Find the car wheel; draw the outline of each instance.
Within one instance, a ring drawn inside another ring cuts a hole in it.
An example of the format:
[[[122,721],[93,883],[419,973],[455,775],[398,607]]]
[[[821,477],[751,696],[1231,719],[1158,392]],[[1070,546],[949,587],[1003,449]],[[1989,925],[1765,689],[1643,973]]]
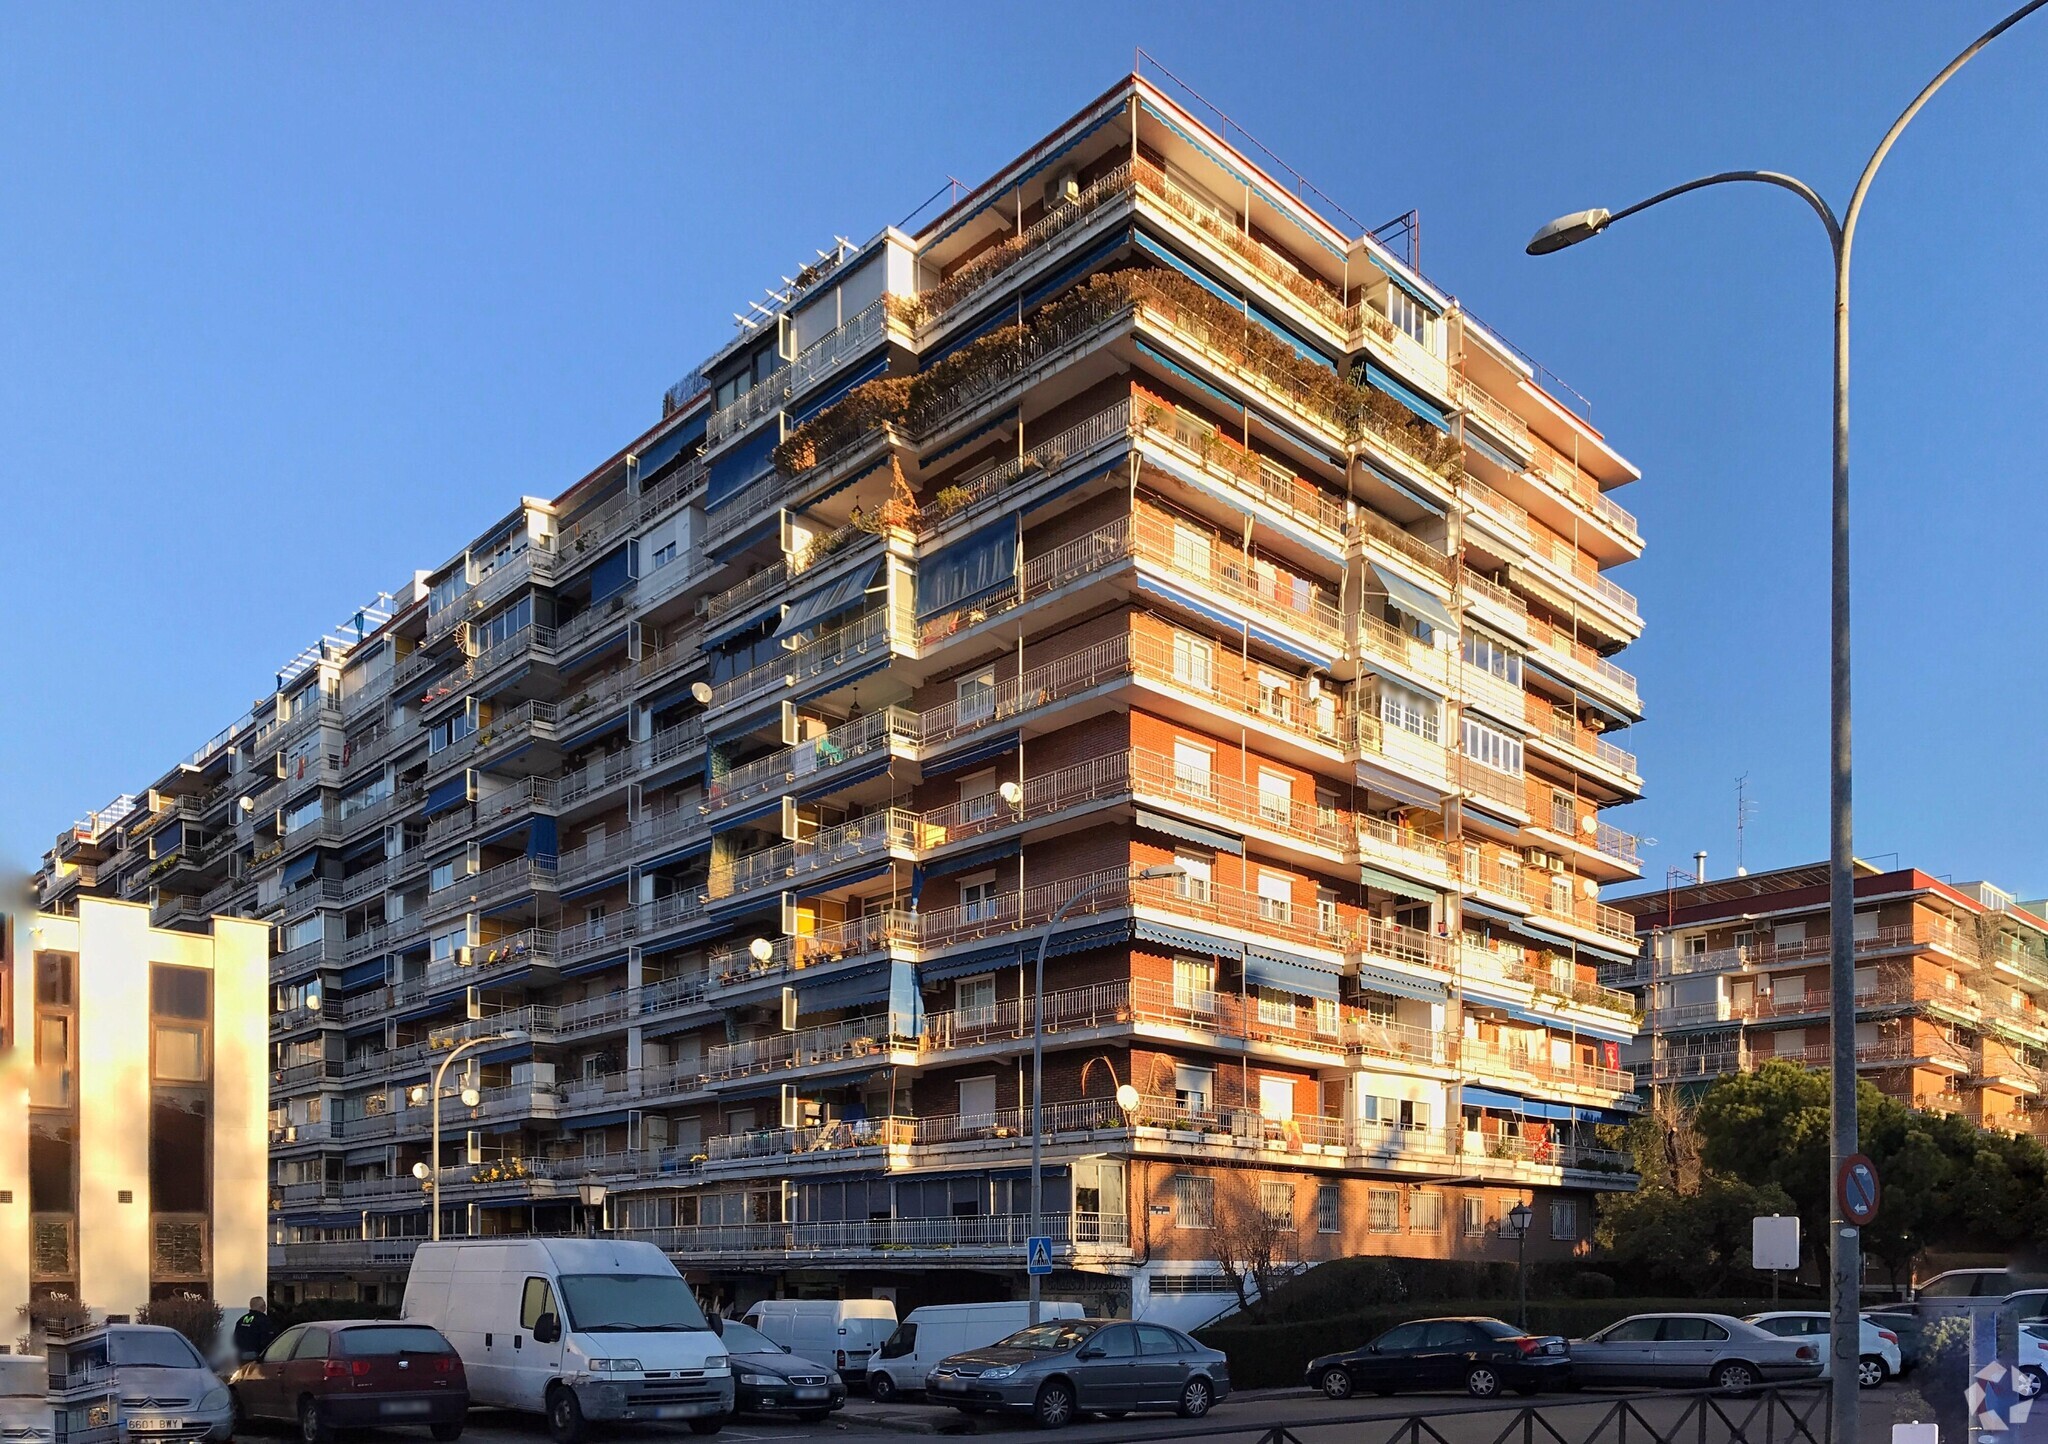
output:
[[[297,1412],[299,1432],[303,1444],[329,1444],[333,1437],[333,1430],[326,1421],[318,1401],[309,1396],[301,1398]]]
[[[1346,1369],[1339,1367],[1326,1370],[1321,1377],[1318,1384],[1320,1390],[1328,1399],[1340,1401],[1351,1397],[1355,1389],[1354,1380]]]
[[[871,1373],[868,1380],[867,1390],[871,1400],[878,1403],[888,1403],[897,1396],[898,1390],[891,1376],[886,1373]]]
[[[1465,1381],[1466,1392],[1473,1398],[1488,1399],[1498,1396],[1501,1388],[1501,1380],[1497,1370],[1489,1364],[1478,1364],[1469,1369]]]
[[[1038,1427],[1045,1429],[1061,1428],[1072,1422],[1075,1406],[1074,1394],[1070,1385],[1061,1380],[1054,1380],[1041,1387],[1034,1402],[1033,1417]]]
[[[1881,1386],[1888,1378],[1888,1371],[1882,1358],[1872,1355],[1860,1356],[1857,1367],[1857,1381],[1860,1388],[1871,1389]]]
[[[1754,1388],[1758,1382],[1754,1367],[1743,1361],[1728,1361],[1717,1366],[1712,1373],[1712,1383],[1715,1388],[1727,1392],[1740,1392]]]
[[[442,1423],[436,1423],[430,1426],[432,1437],[441,1444],[453,1444],[453,1441],[459,1440],[464,1430],[464,1424],[461,1420]]]
[[[2048,1375],[2040,1367],[2029,1365],[2015,1371],[2015,1391],[2025,1398],[2038,1397],[2048,1385]]]
[[[1195,1377],[1187,1381],[1183,1388],[1178,1409],[1180,1416],[1188,1418],[1202,1418],[1209,1412],[1214,1397],[1212,1385],[1205,1378]]]
[[[584,1420],[580,1404],[573,1390],[558,1385],[547,1395],[545,1412],[549,1433],[555,1444],[580,1444],[584,1431]]]
[[[692,1419],[687,1421],[690,1432],[696,1435],[709,1435],[718,1433],[726,1420],[722,1415],[717,1417]]]

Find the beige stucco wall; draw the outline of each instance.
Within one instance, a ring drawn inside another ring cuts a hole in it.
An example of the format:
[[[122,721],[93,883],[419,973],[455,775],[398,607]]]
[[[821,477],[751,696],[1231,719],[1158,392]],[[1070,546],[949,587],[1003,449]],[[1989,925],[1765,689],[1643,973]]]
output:
[[[0,1108],[0,1189],[14,1188],[14,1203],[0,1206],[0,1338],[12,1340],[29,1288],[26,1089],[32,1057],[33,955],[40,950],[72,952],[78,956],[79,1248],[80,1291],[86,1303],[103,1312],[131,1312],[148,1299],[150,1280],[149,1100],[150,1096],[149,967],[153,961],[213,971],[213,1088],[211,1159],[213,1292],[230,1318],[254,1295],[267,1292],[268,928],[247,919],[216,918],[212,934],[151,930],[145,906],[82,898],[77,918],[37,916],[17,952],[15,1014],[19,1046],[0,1062],[0,1098],[23,1103]]]

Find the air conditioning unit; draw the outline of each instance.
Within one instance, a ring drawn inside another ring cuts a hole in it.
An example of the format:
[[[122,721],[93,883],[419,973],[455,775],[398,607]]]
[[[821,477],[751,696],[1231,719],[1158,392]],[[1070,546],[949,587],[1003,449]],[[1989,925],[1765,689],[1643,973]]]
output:
[[[1074,167],[1068,165],[1056,168],[1046,179],[1043,194],[1044,205],[1047,210],[1078,199],[1081,192]]]

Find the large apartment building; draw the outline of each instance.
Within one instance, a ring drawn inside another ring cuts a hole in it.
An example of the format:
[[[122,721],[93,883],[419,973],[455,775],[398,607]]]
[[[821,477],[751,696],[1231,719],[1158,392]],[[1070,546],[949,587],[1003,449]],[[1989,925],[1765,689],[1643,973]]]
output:
[[[420,1181],[431,1109],[443,1114],[443,1229],[452,1236],[580,1227],[582,1184],[604,1185],[604,1226],[664,1244],[708,1291],[894,1290],[903,1302],[998,1295],[1022,1284],[1033,1017],[1043,1020],[1050,1291],[1108,1307],[1213,1313],[1231,1223],[1273,1219],[1288,1259],[1368,1252],[1514,1257],[1501,1218],[1519,1200],[1537,1207],[1535,1251],[1576,1249],[1591,1234],[1591,1196],[1633,1181],[1598,1130],[1635,1106],[1619,1052],[1635,1035],[1634,1001],[1595,976],[1635,952],[1633,921],[1598,898],[1638,874],[1634,840],[1601,817],[1641,793],[1634,757],[1603,735],[1639,717],[1635,680],[1608,658],[1639,634],[1637,604],[1607,573],[1640,553],[1637,523],[1608,493],[1638,475],[1541,371],[1375,238],[1302,201],[1312,187],[1236,146],[1151,80],[1128,77],[930,223],[823,252],[664,398],[661,422],[552,501],[519,500],[461,550],[296,660],[248,715],[136,795],[63,835],[41,879],[48,907],[93,890],[146,899],[167,926],[230,910],[273,923],[273,1276],[284,1291],[391,1290],[429,1219]],[[429,1099],[437,1054],[481,1034],[458,1077]]]
[[[1962,1113],[1985,1126],[2048,1135],[2039,1107],[2048,1072],[2048,903],[2024,903],[1988,882],[1952,884],[1913,868],[1885,870],[1856,864],[1854,928],[1857,1067],[1883,1091],[1914,1107]],[[1639,961],[1605,969],[1606,981],[1635,993],[1646,1004],[1644,1037],[1627,1055],[1642,1084],[1687,1092],[1774,1058],[1825,1069],[1832,1059],[1829,882],[1826,863],[1680,885],[1619,900],[1636,919],[1645,946]]]

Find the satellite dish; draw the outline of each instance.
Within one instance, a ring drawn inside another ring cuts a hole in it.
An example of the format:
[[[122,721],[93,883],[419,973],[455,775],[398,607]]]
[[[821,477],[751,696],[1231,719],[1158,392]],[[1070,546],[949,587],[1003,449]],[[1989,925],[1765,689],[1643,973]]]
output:
[[[1023,788],[1018,782],[1011,780],[1002,783],[998,789],[999,795],[1004,802],[1012,806],[1017,806],[1023,799]]]
[[[765,938],[756,937],[749,945],[749,953],[756,962],[765,963],[769,961],[773,954],[774,947],[772,942]]]
[[[691,684],[690,693],[693,699],[701,706],[709,706],[713,695],[712,689],[708,683],[701,681]]]
[[[424,1181],[429,1177],[431,1171],[427,1162],[421,1161],[414,1164],[411,1171],[414,1177],[419,1180]]]
[[[246,815],[253,812],[255,804],[252,796],[244,795],[238,801],[239,810]]]
[[[475,1108],[480,1105],[481,1097],[480,1093],[474,1086],[462,1088],[460,1096],[463,1106],[470,1108]]]
[[[1139,1092],[1133,1085],[1127,1083],[1119,1086],[1116,1093],[1116,1099],[1120,1107],[1127,1113],[1136,1111],[1141,1099]]]

